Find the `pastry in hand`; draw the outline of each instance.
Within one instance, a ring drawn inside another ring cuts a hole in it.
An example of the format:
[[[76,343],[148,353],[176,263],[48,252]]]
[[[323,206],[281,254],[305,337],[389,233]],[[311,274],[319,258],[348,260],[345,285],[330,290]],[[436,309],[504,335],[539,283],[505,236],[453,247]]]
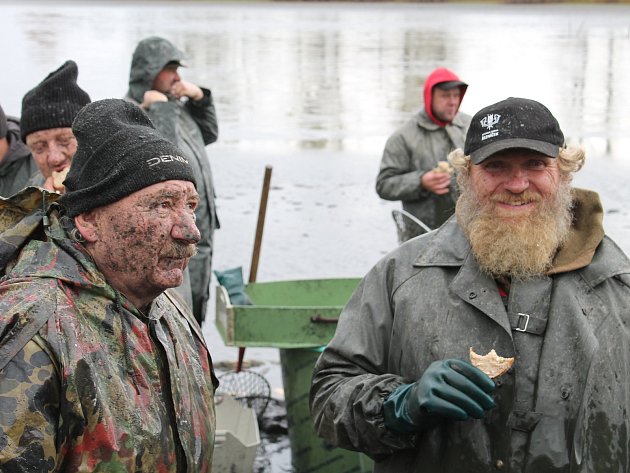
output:
[[[63,191],[64,187],[63,183],[69,171],[70,167],[69,166],[58,172],[56,171],[52,171],[53,186],[56,190]]]
[[[491,378],[495,378],[507,372],[514,362],[514,357],[506,358],[499,356],[493,348],[487,355],[480,355],[475,352],[472,347],[469,350],[469,355],[471,364],[481,370]]]
[[[451,176],[454,172],[454,170],[452,166],[446,161],[439,161],[437,165],[433,170],[434,172],[439,173],[447,173]]]

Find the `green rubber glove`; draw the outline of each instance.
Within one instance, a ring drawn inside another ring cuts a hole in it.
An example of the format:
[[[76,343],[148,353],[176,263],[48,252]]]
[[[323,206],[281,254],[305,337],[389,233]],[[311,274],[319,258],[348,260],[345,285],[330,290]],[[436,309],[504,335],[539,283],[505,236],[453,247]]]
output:
[[[454,359],[434,361],[417,382],[411,384],[401,385],[393,391],[384,403],[385,426],[396,432],[405,433],[415,432],[434,425],[442,419],[466,420],[471,417],[479,419],[483,418],[485,411],[495,407],[495,402],[489,394],[496,388],[494,382],[484,373],[465,361]]]
[[[241,266],[223,271],[213,271],[220,285],[222,285],[227,290],[230,301],[233,305],[252,305],[251,301],[245,292]]]

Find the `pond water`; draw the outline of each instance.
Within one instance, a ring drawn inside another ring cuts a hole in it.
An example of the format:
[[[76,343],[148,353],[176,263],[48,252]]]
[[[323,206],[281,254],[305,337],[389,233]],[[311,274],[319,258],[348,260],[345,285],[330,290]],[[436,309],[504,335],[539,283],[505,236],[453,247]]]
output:
[[[3,2],[0,7],[4,56],[0,78],[0,103],[8,114],[19,115],[22,95],[69,58],[79,64],[79,83],[94,100],[125,95],[131,55],[138,40],[154,34],[169,38],[189,55],[182,77],[213,89],[220,125],[220,140],[207,148],[215,178],[222,229],[217,232],[214,265],[218,270],[240,265],[249,271],[264,169],[269,164],[273,170],[258,276],[258,281],[361,276],[397,243],[391,212],[400,204],[379,200],[373,188],[384,143],[389,134],[420,107],[424,79],[438,65],[452,68],[470,85],[461,108],[471,114],[483,106],[510,96],[533,98],[546,104],[558,119],[570,144],[582,144],[587,150],[587,165],[575,178],[576,185],[599,191],[606,209],[605,228],[627,253],[630,249],[630,224],[627,217],[630,131],[627,116],[630,100],[630,5],[530,5],[359,3],[53,2]],[[262,363],[257,369],[270,379],[273,397],[281,399],[283,394],[276,349],[249,349],[245,358]],[[204,330],[216,363],[232,363],[236,358],[236,348],[224,346],[213,325],[214,315],[212,307]],[[279,459],[273,471],[289,471]]]

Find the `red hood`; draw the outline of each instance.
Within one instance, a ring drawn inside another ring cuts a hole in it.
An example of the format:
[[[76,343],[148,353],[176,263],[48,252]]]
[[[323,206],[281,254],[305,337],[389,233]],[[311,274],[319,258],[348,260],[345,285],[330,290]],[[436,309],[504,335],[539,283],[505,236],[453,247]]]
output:
[[[432,90],[435,85],[443,82],[452,81],[460,81],[459,77],[453,72],[445,68],[437,68],[426,79],[424,87],[424,97],[425,109],[430,119],[439,126],[444,126],[448,125],[448,122],[443,122],[434,116],[432,110]],[[460,106],[468,86],[463,84],[460,88],[461,93],[460,98]]]

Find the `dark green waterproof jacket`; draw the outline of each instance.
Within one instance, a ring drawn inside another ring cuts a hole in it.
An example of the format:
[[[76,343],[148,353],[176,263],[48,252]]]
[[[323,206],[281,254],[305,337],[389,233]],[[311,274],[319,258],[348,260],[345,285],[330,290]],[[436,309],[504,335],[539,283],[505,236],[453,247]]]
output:
[[[200,325],[204,318],[209,294],[214,230],[219,227],[215,204],[215,195],[210,162],[204,146],[214,143],[219,135],[215,107],[210,90],[202,88],[205,97],[198,101],[189,100],[185,101],[169,97],[169,101],[155,103],[146,111],[157,129],[180,148],[189,161],[196,177],[196,188],[200,198],[199,204],[196,210],[196,224],[201,234],[201,239],[197,246],[197,253],[189,262],[190,283],[192,291],[193,312]],[[134,54],[131,67],[128,93],[126,98],[138,104],[143,102],[144,93],[151,89],[155,76],[171,61],[181,62],[184,54],[167,41],[158,37],[142,41],[142,46],[137,48]]]
[[[0,196],[9,197],[16,193],[25,187],[30,178],[35,175],[40,175],[35,161],[26,145],[21,140],[20,135],[19,120],[12,117],[7,117],[9,149],[7,154],[0,164]]]
[[[479,269],[467,239],[453,217],[437,230],[403,244],[378,263],[366,276],[343,311],[334,337],[316,364],[311,392],[311,408],[317,432],[331,444],[364,452],[376,460],[375,473],[477,473],[500,472],[555,473],[630,472],[630,260],[603,232],[601,225],[602,208],[595,193],[576,190],[575,220],[569,242],[557,253],[552,270],[545,276],[521,282],[512,281],[506,310],[494,280]],[[445,420],[411,435],[398,435],[384,427],[383,402],[398,385],[417,381],[432,361],[449,358],[468,359],[470,347],[482,355],[494,348],[500,356],[516,358],[512,370],[496,379],[495,398],[497,405],[480,420],[454,421]]]
[[[0,235],[0,255],[4,256],[15,249],[19,256],[10,262],[0,261],[6,273],[0,281],[0,471],[17,473],[62,472],[67,473],[96,471],[146,473],[210,472],[214,445],[215,423],[214,396],[215,380],[211,360],[198,325],[177,298],[167,291],[153,301],[147,314],[142,313],[120,293],[110,286],[81,245],[69,239],[53,212],[48,230],[42,228],[42,214],[36,211],[22,218],[18,224]],[[22,200],[22,209],[34,203],[46,207],[31,194]],[[11,216],[0,203],[0,227]]]

